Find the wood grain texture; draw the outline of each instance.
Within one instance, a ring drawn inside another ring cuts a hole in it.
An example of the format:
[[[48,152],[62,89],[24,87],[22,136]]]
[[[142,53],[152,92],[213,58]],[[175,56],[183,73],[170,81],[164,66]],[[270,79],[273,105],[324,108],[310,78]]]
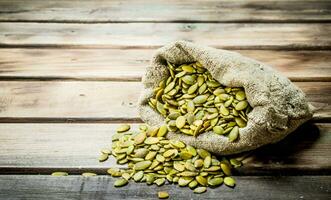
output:
[[[142,88],[142,84],[137,82],[122,82],[70,81],[0,81],[0,119],[1,122],[35,122],[39,121],[48,122],[53,122],[67,120],[81,121],[92,120],[100,120],[106,122],[126,120],[133,121],[139,120],[137,109],[137,102]],[[295,82],[295,84],[305,92],[309,101],[315,106],[317,110],[314,116],[314,120],[329,120],[331,115],[331,107],[330,103],[331,95],[331,84],[328,82]]]
[[[296,49],[300,48],[311,49],[331,49],[331,39],[329,36],[331,32],[331,27],[329,23],[299,24],[294,23],[278,24],[251,23],[247,24],[230,23],[226,24],[214,23],[125,23],[99,24],[75,24],[53,23],[0,23],[0,46],[7,47],[38,47],[44,46],[63,47],[72,47],[83,46],[87,47],[120,48],[153,48],[158,47],[175,40],[189,40],[200,44],[231,49],[255,49],[259,48],[268,49]]]
[[[158,1],[152,0],[118,1],[120,0],[105,1],[101,0],[93,1],[58,1],[52,0],[48,1],[38,0],[31,0],[27,1],[21,0],[2,0],[0,3],[0,21],[33,21],[46,22],[50,21],[55,22],[122,22],[130,21],[151,22],[174,22],[178,21],[201,22],[205,21],[220,22],[286,22],[293,21],[297,22],[326,21],[331,21],[331,5],[330,1],[317,0],[301,1],[296,0],[292,1],[260,1],[256,0],[242,1],[211,0],[203,1],[194,0],[188,1],[162,0]]]
[[[1,80],[8,79],[14,80],[19,79],[42,80],[113,80],[140,81],[150,60],[155,52],[154,49],[80,49],[44,49],[4,48],[0,50],[0,76]],[[237,52],[270,65],[288,77],[293,81],[331,81],[331,51],[279,51],[257,50],[238,50]]]
[[[99,163],[97,159],[102,148],[110,148],[111,144],[111,138],[119,124],[12,124],[0,123],[0,174],[24,173],[25,174],[49,174],[53,171],[62,170],[68,171],[72,174],[79,174],[85,171],[93,171],[104,175],[109,167],[124,167],[118,166],[113,158],[103,163]],[[237,175],[257,175],[280,174],[331,174],[331,157],[330,153],[331,141],[331,123],[305,123],[299,129],[277,144],[269,145],[256,150],[248,157],[244,161],[244,166],[237,169]],[[137,124],[132,124],[132,130],[137,130]]]
[[[27,176],[13,175],[9,176],[0,176],[0,199],[57,199],[65,200],[68,199],[115,199],[142,200],[157,199],[157,191],[168,191],[171,199],[228,199],[241,199],[245,200],[252,199],[260,200],[269,199],[309,199],[324,200],[329,198],[331,187],[331,176],[288,176],[284,177],[266,176],[253,176],[237,177],[237,186],[233,189],[224,186],[214,189],[209,189],[205,194],[195,194],[187,187],[181,188],[177,185],[165,185],[160,187],[154,186],[148,186],[145,184],[131,183],[124,187],[118,188],[114,188],[113,184],[116,179],[108,176],[99,176],[86,178],[79,176],[56,177],[44,176]]]

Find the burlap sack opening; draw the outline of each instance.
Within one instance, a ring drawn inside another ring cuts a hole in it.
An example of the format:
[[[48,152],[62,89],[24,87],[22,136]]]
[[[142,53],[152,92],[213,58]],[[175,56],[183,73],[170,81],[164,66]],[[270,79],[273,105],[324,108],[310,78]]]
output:
[[[292,83],[284,76],[280,74],[267,65],[258,61],[243,56],[237,53],[229,51],[216,49],[199,45],[184,41],[179,41],[167,45],[157,50],[142,80],[144,87],[140,98],[138,107],[140,116],[144,122],[155,127],[164,124],[164,118],[156,111],[151,108],[148,104],[148,100],[153,94],[153,88],[157,87],[160,81],[168,75],[166,60],[176,64],[190,63],[198,61],[206,68],[207,68],[213,77],[223,85],[231,87],[243,87],[246,93],[247,99],[253,109],[248,115],[248,122],[246,127],[240,129],[239,138],[234,142],[229,142],[228,137],[217,135],[211,131],[203,133],[197,137],[189,136],[177,133],[168,133],[166,138],[173,139],[178,139],[198,148],[203,148],[220,155],[227,155],[255,149],[263,145],[274,143],[282,139],[297,128],[300,125],[311,118],[313,114],[313,108],[307,101],[303,92]]]

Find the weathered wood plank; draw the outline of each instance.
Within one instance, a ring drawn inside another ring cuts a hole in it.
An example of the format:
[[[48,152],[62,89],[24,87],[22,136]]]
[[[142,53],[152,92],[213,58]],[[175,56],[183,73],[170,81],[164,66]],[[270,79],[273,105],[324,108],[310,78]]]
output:
[[[47,80],[51,79],[72,80],[123,80],[136,81],[140,80],[155,51],[150,49],[128,49],[124,50],[118,49],[45,49],[5,48],[0,50],[0,77],[2,80],[7,79],[38,79]],[[236,52],[248,56],[269,64],[294,81],[331,81],[331,51],[279,51],[257,50],[240,50]]]
[[[185,1],[169,1],[139,0],[131,1],[127,0],[123,1],[115,0],[117,1],[57,1],[53,0],[49,1],[37,0],[23,1],[25,0],[6,0],[0,2],[0,21],[33,21],[46,22],[50,21],[55,22],[124,22],[128,21],[153,22],[185,21],[196,22],[210,21],[215,22],[281,22],[295,21],[297,22],[318,21],[331,21],[331,3],[328,1],[318,0],[300,1],[296,0],[292,1],[258,1],[256,0],[242,1],[210,0],[201,2],[197,0]]]
[[[258,48],[275,49],[295,49],[299,48],[318,49],[331,49],[331,39],[329,36],[331,32],[331,27],[329,23],[299,24],[294,23],[278,24],[251,23],[247,24],[230,23],[226,24],[214,23],[126,23],[100,24],[75,24],[53,23],[0,23],[0,45],[13,47],[22,46],[36,46],[75,47],[83,45],[87,47],[126,48],[153,48],[158,47],[175,40],[187,40],[200,43],[200,44],[233,49],[254,49]]]
[[[137,102],[142,88],[142,84],[137,82],[121,82],[67,81],[63,82],[57,81],[0,81],[0,119],[1,122],[11,122],[41,121],[43,117],[44,122],[55,122],[58,120],[73,120],[80,121],[93,120],[110,121],[131,120],[135,121],[140,120],[137,111]],[[330,103],[331,95],[331,84],[328,82],[295,82],[295,84],[303,90],[307,95],[308,100],[318,109],[313,118],[316,120],[330,119],[331,113],[331,107]]]
[[[267,199],[309,199],[324,200],[330,198],[331,182],[331,176],[263,176],[251,176],[237,177],[237,186],[233,189],[224,186],[214,189],[208,189],[207,193],[196,195],[188,188],[182,188],[177,185],[165,185],[161,187],[154,186],[148,186],[145,184],[132,183],[120,188],[114,188],[113,184],[116,179],[108,176],[99,176],[86,178],[79,176],[73,176],[63,177],[10,175],[11,176],[0,176],[0,199],[62,199],[123,199],[136,200],[157,199],[157,191],[168,191],[171,199],[241,199],[245,200],[252,199],[262,200]]]
[[[103,163],[99,163],[97,159],[101,149],[106,148],[111,146],[111,138],[119,124],[6,124],[2,123],[0,126],[0,141],[1,145],[0,158],[0,174],[20,173],[31,174],[49,174],[53,171],[62,170],[75,174],[90,170],[104,175],[109,167],[119,167],[113,158]],[[331,141],[331,123],[316,124],[312,123],[306,123],[297,130],[282,141],[276,144],[266,146],[253,152],[251,155],[244,160],[244,166],[238,169],[237,174],[243,175],[290,174],[331,174],[331,157],[330,153]],[[137,124],[133,124],[133,130],[137,130]]]

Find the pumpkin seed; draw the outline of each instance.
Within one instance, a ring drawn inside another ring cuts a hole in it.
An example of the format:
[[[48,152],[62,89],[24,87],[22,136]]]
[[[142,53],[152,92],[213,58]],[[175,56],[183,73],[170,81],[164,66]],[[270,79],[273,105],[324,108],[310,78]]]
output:
[[[178,185],[184,187],[182,186],[186,186],[194,179],[190,177],[180,177],[178,180]]]
[[[201,104],[206,102],[208,97],[207,95],[198,95],[200,96],[196,96],[193,100],[194,103],[197,104]]]
[[[183,128],[186,122],[186,118],[183,116],[179,116],[176,120],[176,127],[180,129]]]
[[[211,158],[212,157],[208,156],[204,159],[204,168],[209,168],[211,164]]]
[[[160,179],[156,179],[154,182],[157,186],[161,186],[162,185],[165,183],[165,178],[158,178]]]
[[[239,111],[243,110],[248,106],[248,102],[246,101],[240,101],[235,107],[236,110]]]
[[[68,173],[66,172],[54,172],[50,175],[55,176],[68,176]]]
[[[142,179],[144,175],[144,171],[137,171],[139,172],[135,173],[133,177],[134,181],[138,182],[138,181],[142,180]]]
[[[99,162],[103,162],[107,160],[108,158],[108,154],[101,154],[99,157]]]
[[[146,137],[147,137],[146,132],[142,132],[138,134],[134,137],[134,143],[137,145],[141,144],[145,141]]]
[[[127,131],[130,130],[130,125],[124,124],[120,126],[117,128],[117,133],[122,133]]]
[[[225,185],[229,186],[230,187],[234,187],[236,183],[234,179],[231,177],[225,177],[224,180]]]
[[[169,195],[166,191],[159,191],[158,194],[158,198],[161,199],[166,199],[170,196]]]
[[[215,133],[219,135],[220,135],[224,134],[224,129],[220,126],[217,126],[213,127],[214,134]]]
[[[221,168],[225,175],[226,174],[228,176],[232,175],[231,174],[231,168],[228,164],[223,162],[223,163],[220,164]]]
[[[200,194],[206,192],[207,190],[207,188],[205,187],[198,187],[194,189],[194,193]]]
[[[159,129],[157,135],[157,137],[163,137],[167,134],[168,130],[166,125],[162,125]]]
[[[246,97],[245,92],[243,91],[238,91],[235,96],[236,99],[240,101],[244,100]]]
[[[195,178],[198,183],[203,186],[206,186],[207,184],[207,179],[204,177],[200,175],[201,176],[196,176]]]
[[[137,171],[141,170],[144,170],[148,168],[152,163],[152,162],[148,160],[146,161],[139,162],[135,164],[135,170],[139,170]]]
[[[126,185],[127,183],[128,185],[128,181],[126,179],[122,178],[119,179],[118,179],[114,182],[114,186],[117,187],[121,187]]]
[[[223,178],[221,177],[215,177],[217,178],[213,178],[209,180],[208,179],[208,183],[210,186],[214,186],[215,187],[221,185],[223,182]]]
[[[239,133],[239,128],[240,127],[237,126],[233,127],[233,128],[229,134],[229,137],[228,135],[229,138],[230,143],[231,142],[235,141],[238,137]]]
[[[149,138],[145,139],[144,143],[149,145],[153,144],[157,144],[159,141],[160,140],[156,137],[147,137]]]
[[[82,173],[82,176],[87,177],[94,176],[98,175],[97,174],[89,172],[84,172],[86,173]]]

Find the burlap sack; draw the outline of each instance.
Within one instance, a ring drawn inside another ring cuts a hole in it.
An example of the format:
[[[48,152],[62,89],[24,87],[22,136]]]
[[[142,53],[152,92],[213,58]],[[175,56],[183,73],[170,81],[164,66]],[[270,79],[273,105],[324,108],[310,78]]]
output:
[[[167,45],[157,50],[142,80],[144,87],[140,98],[138,107],[140,116],[144,122],[155,127],[164,124],[164,118],[156,111],[151,108],[148,104],[148,100],[153,94],[153,90],[164,77],[168,76],[168,72],[166,69],[166,60],[176,64],[188,63],[197,61],[207,68],[213,77],[223,85],[231,87],[243,87],[246,93],[247,99],[253,109],[248,115],[248,122],[246,128],[240,128],[240,134],[238,139],[234,142],[230,142],[226,136],[218,135],[211,131],[200,134],[197,138],[177,133],[168,133],[166,138],[173,139],[178,139],[198,148],[203,148],[220,155],[227,155],[255,149],[263,145],[274,143],[282,139],[297,128],[300,125],[311,118],[313,114],[312,107],[307,101],[304,93],[286,78],[267,65],[258,61],[243,56],[237,53],[229,51],[216,49],[199,45],[184,41],[179,41]]]

